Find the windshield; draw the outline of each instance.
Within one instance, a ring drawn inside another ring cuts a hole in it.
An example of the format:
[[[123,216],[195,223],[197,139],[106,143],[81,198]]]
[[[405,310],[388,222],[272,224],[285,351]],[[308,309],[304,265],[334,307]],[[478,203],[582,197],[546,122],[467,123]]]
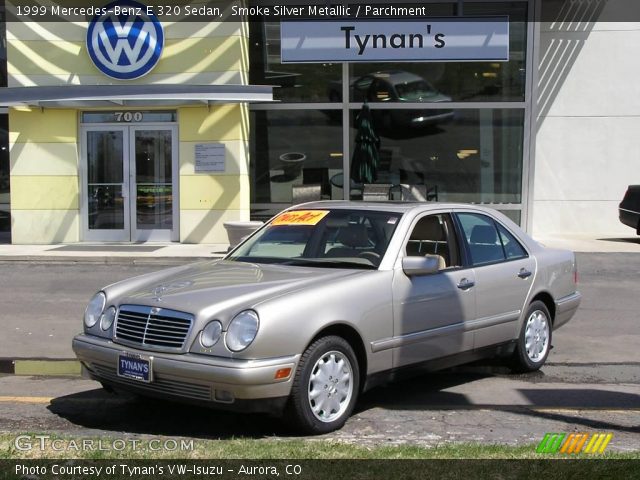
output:
[[[230,260],[257,263],[268,263],[329,268],[349,268],[372,269],[377,268],[386,251],[401,215],[400,213],[357,210],[295,210],[282,213],[253,237],[239,247],[226,258]]]
[[[424,80],[405,83],[399,83],[394,86],[400,99],[409,101],[414,100],[419,100],[435,96],[440,92],[436,90]]]

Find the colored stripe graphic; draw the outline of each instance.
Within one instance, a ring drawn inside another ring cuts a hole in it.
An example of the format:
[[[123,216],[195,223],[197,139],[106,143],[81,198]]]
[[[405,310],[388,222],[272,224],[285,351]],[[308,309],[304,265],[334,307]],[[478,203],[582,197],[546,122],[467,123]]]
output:
[[[561,446],[566,434],[562,433],[547,433],[536,449],[537,453],[556,453]]]
[[[594,434],[592,438],[586,448],[584,453],[595,454],[602,454],[611,440],[614,434],[609,433],[607,434]]]
[[[561,433],[547,433],[537,447],[536,452],[551,454],[557,453],[568,454],[577,454],[581,452],[589,454],[602,454],[613,437],[613,433],[596,433],[591,435],[587,433],[573,433],[569,434]]]

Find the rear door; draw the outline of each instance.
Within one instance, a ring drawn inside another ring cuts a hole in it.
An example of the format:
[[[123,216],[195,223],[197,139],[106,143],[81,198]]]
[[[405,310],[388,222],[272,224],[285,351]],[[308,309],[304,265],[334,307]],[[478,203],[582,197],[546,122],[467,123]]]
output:
[[[475,274],[476,318],[473,324],[476,348],[502,343],[516,338],[518,334],[518,322],[523,310],[536,273],[536,263],[523,246],[505,226],[488,215],[473,212],[458,212],[456,216],[459,224],[468,264],[472,266]]]

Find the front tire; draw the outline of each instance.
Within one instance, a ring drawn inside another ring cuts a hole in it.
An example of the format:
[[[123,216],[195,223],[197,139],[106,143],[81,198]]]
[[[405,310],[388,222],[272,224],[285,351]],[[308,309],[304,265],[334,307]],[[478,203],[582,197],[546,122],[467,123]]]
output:
[[[551,316],[547,307],[542,301],[536,300],[529,305],[525,318],[512,359],[512,370],[522,373],[535,371],[541,368],[544,364],[551,348],[552,329]]]
[[[330,432],[342,427],[352,412],[359,392],[359,366],[353,349],[344,338],[336,336],[325,336],[312,343],[303,354],[296,372],[288,405],[285,414],[289,423],[297,430],[310,434],[321,434]]]

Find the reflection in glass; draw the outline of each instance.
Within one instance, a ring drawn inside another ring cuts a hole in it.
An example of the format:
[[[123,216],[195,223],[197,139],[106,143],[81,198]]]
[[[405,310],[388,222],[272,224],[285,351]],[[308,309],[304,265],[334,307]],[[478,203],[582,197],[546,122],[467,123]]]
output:
[[[154,229],[172,229],[173,221],[172,166],[172,138],[170,130],[135,130],[136,191],[136,228],[145,230]]]
[[[88,184],[102,184],[123,183],[123,132],[118,130],[113,131],[91,131],[87,132]]]
[[[119,230],[124,229],[123,169],[123,131],[87,131],[88,198],[88,221],[89,229],[112,230]]]
[[[280,53],[280,23],[271,21],[259,22],[249,22],[250,34],[250,84],[275,85],[279,87],[274,89],[274,99],[291,102],[341,102],[342,68],[340,63],[304,64],[281,64]]]
[[[321,199],[343,199],[342,183],[334,181],[337,176],[342,174],[343,157],[342,148],[342,123],[332,110],[272,110],[272,111],[251,111],[251,161],[250,168],[252,185],[251,192],[253,203],[278,203],[291,204],[293,200],[293,187],[300,185],[320,185]]]
[[[407,124],[399,120],[411,110],[378,110],[374,117],[374,129],[380,138],[379,157],[376,183],[393,185],[426,185],[428,191],[437,191],[438,201],[489,203],[521,203],[522,155],[524,111],[519,109],[465,109],[453,111],[449,119],[415,128],[407,128]],[[352,152],[355,145],[356,130],[352,119],[350,131],[350,142]],[[352,192],[357,195],[361,185],[355,185]],[[372,104],[372,114],[376,112]]]
[[[136,192],[137,203],[136,208],[137,228],[145,230],[152,229],[172,229],[172,211],[173,201],[171,184],[165,185],[154,184],[156,185],[137,185]]]
[[[350,93],[351,101],[363,101],[358,97],[362,95],[357,86],[359,82],[366,83],[366,77],[376,73],[390,76],[388,84],[392,90],[402,90],[407,83],[413,83],[419,79],[448,99],[456,102],[477,101],[525,101],[525,78],[527,31],[527,2],[464,2],[464,16],[474,16],[509,15],[509,62],[472,62],[354,63],[350,65]],[[434,96],[431,101],[424,95],[418,100],[402,95],[391,95],[378,101],[409,102],[443,101]],[[442,16],[455,16],[455,4],[451,4],[448,11],[442,10]],[[400,78],[407,75],[414,78]],[[439,7],[447,7],[443,3]]]
[[[120,230],[124,229],[124,204],[122,192],[122,185],[90,185],[88,187],[88,217],[89,229],[106,230]]]

